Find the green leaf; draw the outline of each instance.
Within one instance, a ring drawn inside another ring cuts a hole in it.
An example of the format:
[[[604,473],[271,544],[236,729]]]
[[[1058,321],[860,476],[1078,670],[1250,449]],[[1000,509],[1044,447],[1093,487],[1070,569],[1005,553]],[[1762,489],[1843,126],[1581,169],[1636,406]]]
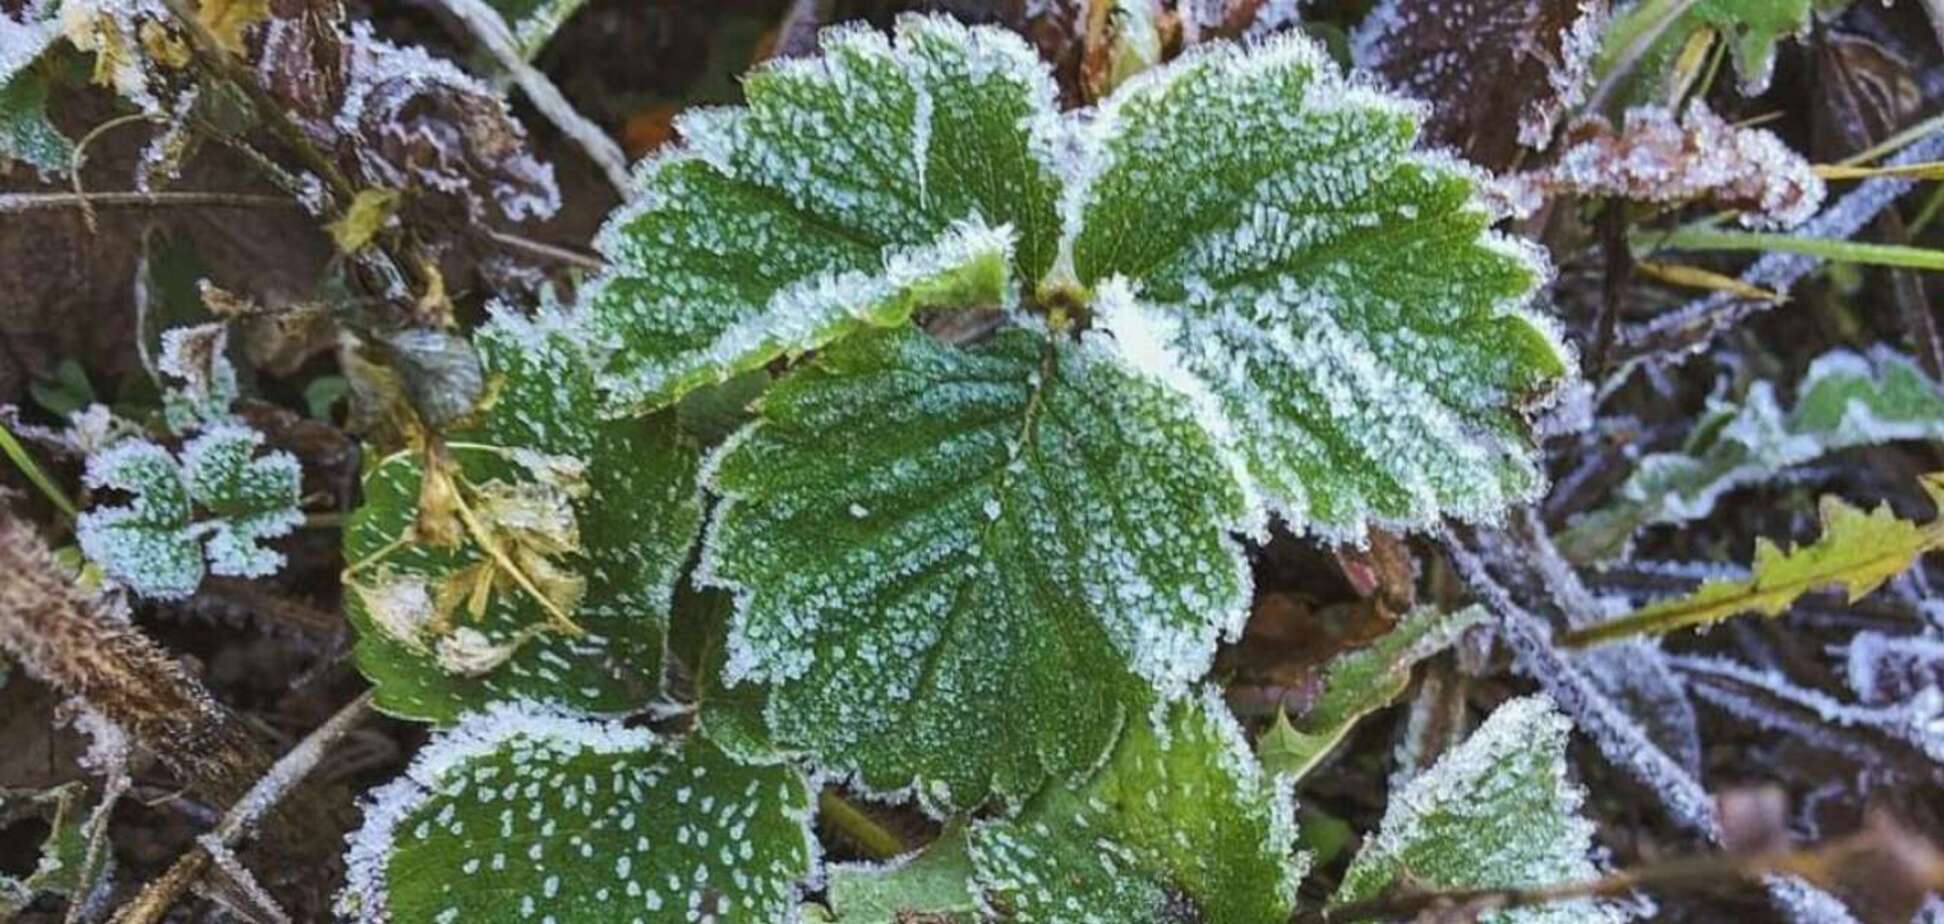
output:
[[[1001,31],[968,29],[944,18],[901,18],[895,44],[864,27],[826,30],[821,58],[772,62],[745,78],[747,108],[694,111],[677,121],[686,143],[642,168],[635,202],[611,219],[598,244],[613,268],[581,297],[600,335],[615,348],[604,377],[616,409],[654,407],[784,355],[817,347],[864,328],[901,325],[917,307],[997,306],[1015,299],[1007,276],[1016,259],[1019,278],[1035,279],[1051,261],[1056,229],[1052,83],[1022,39]]]
[[[147,440],[125,440],[89,457],[84,481],[93,489],[110,489],[134,495],[129,505],[99,506],[82,515],[76,526],[82,551],[111,577],[143,596],[165,599],[188,597],[198,587],[206,571],[228,576],[263,577],[282,567],[284,556],[260,543],[287,534],[303,522],[298,508],[302,475],[296,458],[281,450],[258,456],[263,435],[240,425],[220,424],[209,427],[175,454]]]
[[[436,612],[442,588],[451,594],[493,560],[470,533],[448,547],[413,532],[424,478],[421,455],[403,452],[379,461],[365,478],[364,501],[345,530],[345,558],[354,564],[345,611],[358,631],[357,664],[377,688],[377,705],[395,715],[443,723],[494,701],[523,698],[601,713],[625,712],[651,700],[659,690],[672,588],[700,530],[701,504],[696,478],[698,451],[666,414],[639,420],[603,421],[582,333],[556,313],[531,321],[501,314],[479,331],[474,340],[489,377],[498,381],[497,397],[476,426],[447,434],[458,476],[491,500],[500,498],[506,526],[518,530],[518,519],[551,509],[560,519],[554,541],[534,541],[529,550],[543,556],[528,576],[559,592],[582,636],[555,627],[539,599],[510,582],[494,584],[481,614]]]
[[[826,870],[829,912],[825,920],[847,924],[907,924],[918,920],[930,924],[971,924],[981,918],[972,885],[973,870],[965,827],[950,827],[923,850],[884,864],[843,864]]]
[[[1293,800],[1287,778],[1271,781],[1256,763],[1218,695],[1212,690],[1169,706],[1163,719],[1136,718],[1107,764],[1083,786],[1052,789],[1038,797],[1017,819],[983,822],[974,828],[971,847],[983,901],[1011,922],[1133,922],[1189,920],[1218,924],[1265,924],[1289,919],[1307,863],[1294,853]]]
[[[1297,724],[1281,713],[1257,746],[1265,768],[1301,781],[1338,745],[1361,718],[1388,705],[1408,687],[1413,666],[1452,645],[1464,631],[1484,620],[1488,614],[1482,607],[1475,606],[1448,613],[1425,606],[1406,616],[1397,627],[1368,646],[1336,657],[1325,667],[1320,698]]]
[[[759,421],[730,441],[712,461],[710,485],[724,497],[704,550],[700,579],[736,591],[739,606],[731,632],[729,677],[770,686],[769,720],[779,740],[881,792],[912,787],[932,811],[967,810],[995,794],[1013,803],[1036,791],[1047,775],[1093,767],[1156,689],[1178,695],[1208,667],[1216,637],[1239,631],[1248,597],[1247,567],[1225,529],[1247,515],[1246,500],[1190,408],[1163,383],[1126,365],[1111,340],[1091,334],[1076,342],[1014,329],[973,350],[957,350],[909,329],[850,339],[780,382],[763,400]]]
[[[1523,413],[1569,369],[1555,331],[1522,307],[1545,271],[1538,249],[1492,233],[1473,170],[1444,158],[1410,151],[1419,127],[1413,106],[1345,81],[1313,42],[1286,37],[1247,51],[1226,45],[1202,46],[1120,88],[1082,130],[1080,178],[1065,200],[1071,268],[1080,284],[1094,289],[1108,329],[1156,342],[1194,387],[1212,395],[1259,490],[1293,528],[1353,538],[1371,521],[1400,527],[1430,524],[1442,515],[1481,518],[1535,494],[1542,484]],[[1110,313],[1120,279],[1138,306]]]
[[[0,920],[10,919],[45,894],[64,898],[72,908],[85,906],[98,894],[111,862],[104,849],[99,856],[90,857],[90,828],[103,821],[100,807],[88,807],[86,783],[72,782],[39,793],[0,792],[0,818],[9,822],[22,815],[38,815],[46,819],[49,829],[33,871],[17,878],[0,872]]]
[[[1528,888],[1583,881],[1599,873],[1589,857],[1594,827],[1578,813],[1585,793],[1568,780],[1565,748],[1571,725],[1544,697],[1527,697],[1503,703],[1471,737],[1391,796],[1382,824],[1349,867],[1333,903],[1338,906],[1378,897],[1391,888],[1447,889]],[[1628,916],[1615,906],[1580,900],[1487,914],[1479,919],[1487,924],[1581,924],[1624,921]]]
[[[1741,404],[1717,406],[1698,427],[1680,452],[1651,454],[1642,459],[1608,504],[1575,520],[1557,539],[1563,553],[1580,564],[1608,560],[1623,554],[1634,532],[1647,525],[1685,522],[1709,516],[1719,498],[1734,490],[1762,482],[1840,449],[1898,441],[1944,438],[1944,389],[1926,377],[1909,359],[1881,347],[1865,355],[1839,349],[1816,359],[1796,388],[1798,399],[1793,410],[1783,411],[1769,382],[1755,382]]]
[[[1662,634],[1684,628],[1709,625],[1750,611],[1773,617],[1784,613],[1804,594],[1821,587],[1840,586],[1852,604],[1915,565],[1922,555],[1944,544],[1944,515],[1923,526],[1897,517],[1886,503],[1867,513],[1834,496],[1825,496],[1820,506],[1822,533],[1814,542],[1789,551],[1764,538],[1757,538],[1752,573],[1747,579],[1708,581],[1690,595],[1656,603],[1629,615],[1570,632],[1564,640],[1567,644],[1584,645],[1644,634]],[[1944,473],[1924,476],[1923,487],[1940,513],[1944,511]]]
[[[1638,60],[1622,97],[1632,103],[1675,102],[1664,99],[1663,80],[1684,46],[1702,29],[1711,29],[1728,40],[1743,95],[1751,98],[1767,91],[1773,75],[1776,44],[1784,38],[1806,34],[1816,0],[1698,0],[1667,27]],[[1644,0],[1617,17],[1607,30],[1594,70],[1603,77],[1622,60],[1647,29],[1664,19],[1673,4],[1670,0]]]
[[[364,827],[351,838],[346,889],[339,895],[339,913],[361,922],[641,921],[645,924],[707,920],[761,924],[792,920],[800,883],[811,873],[816,849],[810,833],[811,793],[803,777],[785,765],[738,764],[703,739],[669,740],[643,730],[576,719],[523,703],[472,715],[421,751],[403,776],[377,791],[366,804]]]
[[[52,16],[34,21],[14,20],[6,11],[0,11],[0,164],[20,159],[46,175],[64,176],[69,166],[72,144],[49,120],[46,107],[49,87],[44,73],[33,65],[60,34],[60,23]]]

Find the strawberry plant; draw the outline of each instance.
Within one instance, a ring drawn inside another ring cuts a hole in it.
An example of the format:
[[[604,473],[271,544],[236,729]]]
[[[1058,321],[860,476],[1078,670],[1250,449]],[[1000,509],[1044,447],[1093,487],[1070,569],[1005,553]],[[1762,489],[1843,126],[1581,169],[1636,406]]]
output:
[[[762,67],[746,79],[747,106],[684,114],[679,145],[638,168],[635,195],[600,235],[611,269],[542,321],[497,318],[474,338],[497,389],[472,426],[374,465],[345,547],[360,662],[387,711],[453,725],[402,781],[371,804],[342,907],[362,919],[471,919],[514,904],[547,915],[620,903],[651,919],[773,920],[793,915],[815,851],[804,829],[806,778],[829,779],[947,820],[995,812],[942,842],[964,874],[945,910],[1031,920],[1143,920],[1185,907],[1208,921],[1275,921],[1295,911],[1302,868],[1286,777],[1263,772],[1221,702],[1201,685],[1219,641],[1239,633],[1251,584],[1245,544],[1270,526],[1342,539],[1495,513],[1540,488],[1526,422],[1568,369],[1552,327],[1523,306],[1547,270],[1532,250],[1492,231],[1471,170],[1414,149],[1414,108],[1347,81],[1308,41],[1206,47],[1127,82],[1087,117],[1061,112],[1036,54],[1010,33],[913,16],[888,36],[860,27],[825,32],[818,57]],[[624,732],[602,719],[662,703],[677,579],[695,547],[694,583],[727,593],[732,608],[706,660],[697,723],[681,742]],[[751,403],[748,422],[705,451],[670,409],[767,369],[781,374]],[[991,319],[976,335],[948,339],[919,322],[969,312]]]

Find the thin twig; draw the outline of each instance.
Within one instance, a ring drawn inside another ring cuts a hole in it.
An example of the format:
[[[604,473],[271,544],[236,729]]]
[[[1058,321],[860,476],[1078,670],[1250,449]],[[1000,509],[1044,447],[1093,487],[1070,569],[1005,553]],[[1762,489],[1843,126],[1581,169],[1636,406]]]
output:
[[[368,690],[352,700],[279,759],[229,810],[211,833],[214,842],[224,848],[232,847],[248,833],[316,768],[330,748],[368,715],[374,691]],[[200,879],[211,859],[207,849],[200,844],[179,858],[162,876],[151,882],[113,917],[113,924],[152,924],[160,919],[188,887]]]
[[[47,209],[214,207],[223,208],[300,208],[300,204],[284,196],[208,191],[120,191],[116,192],[52,193],[0,193],[0,213]]]
[[[499,245],[534,256],[575,266],[595,272],[605,271],[608,266],[600,257],[476,224],[475,229],[479,235]]]

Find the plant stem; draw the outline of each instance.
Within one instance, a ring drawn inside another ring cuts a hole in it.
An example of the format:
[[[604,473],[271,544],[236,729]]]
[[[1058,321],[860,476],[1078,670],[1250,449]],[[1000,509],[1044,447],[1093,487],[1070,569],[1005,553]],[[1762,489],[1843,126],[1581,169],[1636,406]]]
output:
[[[1696,251],[1751,251],[1801,254],[1832,261],[1927,270],[1944,270],[1944,251],[1900,245],[1864,243],[1830,238],[1815,238],[1773,233],[1745,232],[1696,228],[1682,228],[1654,237],[1652,243],[1659,248]]]
[[[234,208],[300,208],[299,204],[282,196],[206,191],[124,191],[119,192],[47,193],[0,193],[0,213],[45,209],[112,207],[131,208],[205,207]]]
[[[41,491],[70,522],[79,516],[76,506],[35,461],[7,427],[0,423],[0,449],[35,487]]]
[[[877,822],[833,790],[827,789],[819,794],[819,816],[835,828],[863,852],[878,860],[886,860],[903,854],[909,849],[898,836]]]

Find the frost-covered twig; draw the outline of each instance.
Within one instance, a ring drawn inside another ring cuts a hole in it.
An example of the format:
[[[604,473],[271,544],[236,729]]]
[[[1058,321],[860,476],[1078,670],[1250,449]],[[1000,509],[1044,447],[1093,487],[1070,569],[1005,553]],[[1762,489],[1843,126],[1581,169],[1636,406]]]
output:
[[[114,192],[54,193],[0,193],[0,214],[47,209],[120,207],[129,208],[208,207],[227,208],[296,208],[300,205],[290,198],[279,196],[211,191],[120,191]]]
[[[277,761],[226,813],[221,821],[198,847],[183,855],[163,875],[154,880],[116,914],[113,924],[151,924],[162,917],[186,888],[198,881],[211,862],[210,845],[225,851],[237,843],[314,770],[330,747],[367,717],[373,693],[368,689],[319,726]]]
[[[528,63],[504,18],[483,0],[438,0],[467,30],[520,87],[537,109],[579,147],[596,165],[624,201],[632,193],[626,157],[620,146],[597,125],[578,112],[546,75]]]
[[[1635,721],[1552,643],[1548,625],[1523,607],[1490,574],[1477,554],[1449,534],[1442,545],[1458,574],[1500,617],[1500,634],[1514,653],[1516,669],[1535,680],[1590,738],[1606,759],[1645,785],[1676,824],[1719,844],[1722,832],[1713,801],[1700,782],[1655,744]],[[1836,900],[1809,883],[1781,874],[1764,879],[1772,904],[1798,924],[1847,924],[1851,921]]]

